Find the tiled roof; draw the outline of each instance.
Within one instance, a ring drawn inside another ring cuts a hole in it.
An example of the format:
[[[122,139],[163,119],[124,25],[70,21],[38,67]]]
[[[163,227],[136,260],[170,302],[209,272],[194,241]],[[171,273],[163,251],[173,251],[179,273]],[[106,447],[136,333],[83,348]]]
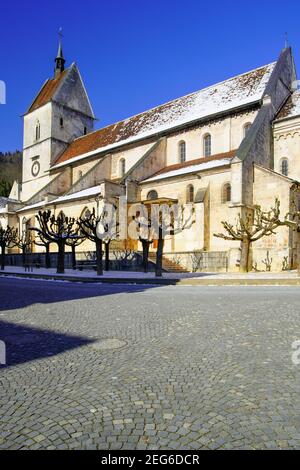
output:
[[[182,125],[245,105],[257,102],[261,99],[275,64],[273,63],[227,80],[152,109],[74,140],[54,164],[58,165],[71,160],[75,161],[79,159],[81,155],[88,154],[98,151],[108,151],[119,145],[126,144]]]
[[[188,173],[191,173],[207,169],[213,168],[215,162],[217,166],[221,166],[229,164],[230,160],[235,156],[237,150],[233,150],[228,152],[224,153],[217,154],[209,157],[204,157],[168,166],[158,172],[149,178],[148,178],[142,182],[152,181],[169,177],[178,176]]]
[[[232,151],[216,154],[209,157],[201,157],[197,159],[185,161],[184,163],[180,163],[171,165],[166,167],[155,174],[155,176],[159,174],[184,168],[208,162],[225,158],[233,158],[238,150],[232,150]]]
[[[68,69],[67,69],[56,78],[48,79],[45,83],[33,102],[27,112],[31,112],[42,106],[47,103],[51,100],[58,87],[62,81],[68,71]]]
[[[300,115],[300,91],[298,90],[291,95],[283,107],[278,114],[276,118],[276,120],[295,117]]]

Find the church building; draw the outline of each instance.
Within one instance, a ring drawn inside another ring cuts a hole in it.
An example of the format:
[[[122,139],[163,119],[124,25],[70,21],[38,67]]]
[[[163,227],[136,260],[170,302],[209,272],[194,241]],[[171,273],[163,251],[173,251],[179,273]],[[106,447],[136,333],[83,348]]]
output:
[[[14,184],[9,198],[0,200],[0,222],[2,226],[8,225],[18,227],[20,233],[28,226],[34,227],[37,223],[35,216],[39,210],[49,209],[57,215],[61,212],[76,218],[87,210],[93,210],[100,198],[109,201],[125,197],[128,205],[144,201],[172,200],[181,204],[194,203],[198,216],[195,224],[183,232],[167,237],[164,248],[165,267],[175,265],[187,270],[220,271],[238,271],[241,253],[240,243],[215,237],[216,233],[224,232],[222,220],[235,224],[238,215],[245,216],[259,203],[265,211],[273,207],[276,196],[280,200],[282,214],[288,213],[297,202],[300,179],[300,95],[295,84],[297,79],[291,47],[283,49],[276,61],[174,100],[98,130],[94,130],[95,115],[78,68],[75,62],[66,68],[61,43],[55,62],[54,75],[45,82],[24,115],[23,162],[22,181]],[[293,234],[288,227],[280,227],[275,235],[261,239],[252,245],[252,264],[262,270],[266,256],[272,259],[272,270],[280,271],[285,261],[291,267],[298,265]],[[142,250],[139,241],[128,241],[127,246],[136,251]],[[87,240],[78,248],[78,252],[92,250],[93,246]],[[36,245],[34,251],[44,250]],[[155,251],[155,243],[150,250]]]

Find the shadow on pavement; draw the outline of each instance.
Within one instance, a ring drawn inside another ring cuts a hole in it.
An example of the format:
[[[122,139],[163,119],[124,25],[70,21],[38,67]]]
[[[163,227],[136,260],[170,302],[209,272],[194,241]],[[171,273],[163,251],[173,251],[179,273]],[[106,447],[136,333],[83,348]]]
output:
[[[4,342],[6,351],[6,365],[0,365],[0,368],[3,368],[43,358],[48,358],[52,356],[57,355],[67,350],[73,349],[94,342],[91,339],[78,336],[74,336],[41,329],[26,325],[19,325],[4,321],[0,321],[0,340]]]
[[[146,290],[159,287],[159,285],[144,284],[140,285],[112,284],[99,284],[73,283],[57,281],[42,281],[13,278],[0,278],[0,311],[6,311],[24,308],[34,304],[47,304],[82,299],[86,299],[103,296],[124,293],[129,293],[142,292]]]

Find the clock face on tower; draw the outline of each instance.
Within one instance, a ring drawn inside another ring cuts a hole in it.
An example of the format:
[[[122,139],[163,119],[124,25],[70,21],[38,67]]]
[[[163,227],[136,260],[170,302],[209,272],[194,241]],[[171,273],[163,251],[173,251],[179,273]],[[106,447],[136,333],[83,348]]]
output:
[[[40,163],[37,161],[35,161],[32,165],[31,170],[32,176],[36,177],[39,174],[40,170]]]

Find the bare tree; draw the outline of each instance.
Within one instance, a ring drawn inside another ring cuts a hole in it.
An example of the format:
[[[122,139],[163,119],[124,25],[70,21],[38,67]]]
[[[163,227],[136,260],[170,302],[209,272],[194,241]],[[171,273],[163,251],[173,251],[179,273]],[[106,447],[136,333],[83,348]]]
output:
[[[300,211],[295,210],[286,214],[284,221],[280,224],[287,226],[293,230],[296,234],[296,238],[297,260],[297,267],[299,277],[300,275]]]
[[[274,258],[270,258],[270,254],[268,250],[267,253],[267,254],[265,259],[261,262],[265,265],[267,273],[268,272],[272,271],[271,270],[273,259]]]
[[[219,233],[213,235],[226,240],[241,241],[241,251],[240,272],[249,272],[249,256],[251,244],[263,237],[275,234],[275,229],[282,225],[286,225],[286,222],[280,221],[280,201],[276,198],[274,206],[270,211],[262,211],[261,206],[258,205],[254,206],[253,212],[247,214],[243,216],[239,215],[235,226],[225,221],[221,222],[227,234]]]
[[[157,245],[156,260],[155,277],[162,277],[163,263],[163,252],[166,233],[174,236],[191,227],[195,223],[194,216],[194,209],[193,204],[186,204],[185,207],[171,204],[163,205],[158,207],[158,212],[154,218],[156,220],[154,224],[152,222],[152,227],[153,233],[155,233],[157,237]],[[170,211],[166,210],[167,205],[172,207]],[[186,212],[188,212],[187,218],[186,216]]]
[[[45,238],[43,237],[42,233],[37,233],[37,237],[36,235],[33,239],[33,243],[38,246],[41,246],[45,248],[45,265],[46,269],[47,269],[51,268],[51,264],[50,249],[51,242]],[[35,231],[35,228],[31,228],[28,230]]]
[[[37,233],[42,236],[43,239],[47,240],[51,243],[57,244],[58,248],[57,273],[64,273],[64,269],[65,247],[69,240],[78,238],[77,231],[76,222],[74,218],[66,217],[62,212],[56,217],[52,215],[50,210],[45,211],[39,211],[36,217],[39,224],[40,228],[33,228]]]
[[[96,255],[97,275],[103,275],[103,263],[102,238],[99,238],[99,223],[103,221],[103,213],[100,215],[96,215],[95,207],[91,212],[86,210],[85,214],[78,219],[77,223],[80,229],[80,232],[89,240],[95,243]]]
[[[9,226],[5,229],[0,226],[0,236],[1,258],[1,270],[5,270],[5,261],[6,249],[11,248],[17,245],[18,237],[18,229]]]
[[[75,233],[75,237],[71,238],[70,238],[66,241],[66,245],[70,247],[71,247],[72,265],[72,269],[75,270],[76,270],[77,266],[76,265],[76,247],[80,246],[84,241],[85,240],[85,236],[80,237],[82,236],[79,234],[79,230],[78,229]]]
[[[148,273],[149,259],[149,250],[150,246],[153,242],[153,234],[151,230],[151,218],[147,216],[147,217],[143,214],[137,213],[137,215],[133,217],[137,225],[138,229],[138,238],[142,245],[142,264],[144,273]]]
[[[29,230],[24,230],[21,236],[17,238],[16,247],[17,245],[20,250],[21,248],[22,256],[22,265],[24,266],[26,262],[26,255],[31,252],[32,242],[32,241]]]

